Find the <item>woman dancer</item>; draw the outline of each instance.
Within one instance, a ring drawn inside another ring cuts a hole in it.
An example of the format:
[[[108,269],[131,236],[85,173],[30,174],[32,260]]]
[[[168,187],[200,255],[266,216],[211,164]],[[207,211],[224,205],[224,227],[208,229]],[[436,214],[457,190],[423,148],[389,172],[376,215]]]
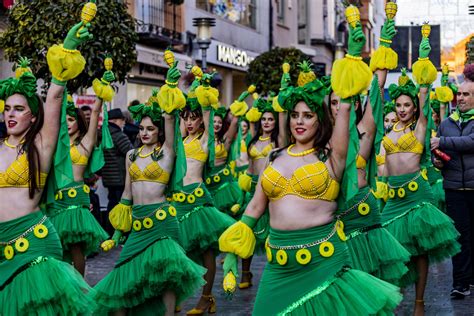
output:
[[[389,86],[390,99],[395,100],[398,121],[384,138],[383,143],[386,152],[385,171],[388,176],[388,200],[382,212],[382,225],[388,229],[392,234],[411,254],[411,270],[416,272],[418,278],[410,280],[416,282],[416,297],[414,315],[424,315],[424,294],[427,278],[429,263],[437,262],[453,255],[458,252],[460,247],[456,240],[458,234],[453,225],[451,219],[434,206],[434,200],[425,170],[421,168],[429,162],[429,140],[430,134],[427,128],[431,119],[427,99],[430,84],[436,79],[436,70],[427,57],[431,49],[428,37],[424,35],[420,45],[420,58],[413,66],[414,76],[420,86],[419,92],[413,83],[404,73],[399,79],[399,86],[393,84]]]
[[[235,177],[238,179],[239,176],[245,173],[248,168],[249,163],[248,146],[249,143],[252,138],[250,131],[250,123],[246,119],[242,119],[240,122],[241,135],[242,135],[240,144],[234,144],[239,147],[238,149],[239,153],[239,157],[235,162]]]
[[[36,79],[29,68],[17,68],[17,78],[11,78],[0,81],[0,99],[5,101],[4,117],[7,124],[7,137],[0,141],[0,201],[2,205],[0,212],[0,297],[0,315],[58,315],[62,314],[73,315],[88,314],[95,303],[86,296],[90,289],[80,275],[68,264],[62,261],[62,250],[59,237],[49,219],[40,212],[39,203],[56,148],[60,126],[60,116],[66,82],[81,73],[85,65],[85,60],[76,48],[91,37],[88,31],[88,26],[81,22],[70,29],[63,45],[53,45],[48,51],[47,58],[53,79],[48,91],[44,108],[40,97],[36,94],[37,86]],[[63,64],[68,64],[68,69],[63,68]]]
[[[246,118],[252,123],[257,123],[250,127],[256,132],[248,145],[249,166],[246,173],[239,178],[239,183],[242,189],[246,192],[244,205],[244,209],[252,199],[256,189],[259,176],[265,166],[265,161],[272,149],[286,145],[286,112],[275,112],[271,102],[262,98],[254,94],[254,107],[247,113]],[[265,241],[268,235],[269,229],[269,216],[267,210],[259,219],[254,229],[254,233],[257,239],[257,252],[264,252]],[[252,274],[250,270],[252,257],[247,258],[242,258],[242,272],[241,281],[239,284],[239,289],[246,289],[252,286]]]
[[[210,106],[218,106],[218,91],[210,86],[212,75],[204,74],[200,81],[201,85],[197,87],[195,81],[188,95],[187,106],[182,112],[181,116],[188,135],[183,141],[186,159],[187,170],[183,181],[184,187],[173,194],[173,205],[177,211],[181,241],[186,252],[193,260],[201,262],[207,270],[205,277],[206,284],[203,288],[202,295],[195,308],[187,312],[187,315],[202,315],[205,311],[216,313],[216,303],[212,291],[216,269],[215,257],[218,251],[218,239],[221,233],[235,221],[229,216],[219,211],[213,204],[212,196],[207,189],[203,179],[204,168],[208,160],[209,152],[213,145],[212,139],[213,129],[210,124],[212,111]]]
[[[179,244],[179,233],[176,209],[166,201],[165,192],[170,183],[171,173],[176,161],[175,141],[182,142],[175,137],[175,121],[175,115],[170,112],[180,107],[180,103],[175,99],[176,104],[167,105],[160,103],[161,107],[169,111],[162,114],[156,97],[152,97],[147,104],[134,105],[129,108],[134,120],[139,121],[139,134],[142,146],[129,152],[126,167],[128,171],[126,175],[126,185],[120,204],[111,211],[110,220],[116,231],[113,239],[104,243],[103,247],[106,251],[117,245],[122,232],[131,231],[113,270],[95,287],[96,293],[93,297],[102,311],[113,311],[119,316],[127,313],[163,315],[174,315],[175,306],[192,294],[203,284],[202,278],[205,270],[188,258]],[[167,73],[167,86],[160,88],[168,93],[179,94],[177,84],[180,74],[175,65]],[[184,104],[184,96],[180,95]]]
[[[72,261],[75,268],[84,276],[85,270],[85,256],[98,251],[101,242],[110,236],[103,230],[90,211],[90,200],[89,195],[90,189],[84,182],[84,175],[87,169],[91,155],[95,147],[99,117],[102,106],[102,99],[98,99],[92,107],[89,127],[79,109],[75,105],[71,97],[69,95],[66,119],[67,120],[70,148],[70,158],[72,163],[69,167],[73,169],[73,180],[64,187],[55,192],[54,202],[47,205],[45,213],[50,219],[60,237],[64,253],[64,258],[68,261]],[[112,71],[107,71],[104,75],[105,82],[111,82],[115,80]]]
[[[323,102],[327,90],[317,79],[300,88],[289,87],[279,93],[279,104],[290,112],[289,127],[294,143],[288,147],[277,150],[270,155],[268,163],[259,180],[256,191],[243,216],[241,221],[229,228],[220,238],[220,250],[246,257],[252,254],[255,243],[252,228],[269,203],[271,229],[267,245],[267,263],[258,290],[253,315],[297,314],[302,315],[365,315],[381,313],[390,313],[401,299],[396,287],[361,271],[351,269],[346,266],[349,259],[341,222],[333,219],[337,206],[335,200],[339,193],[339,183],[345,168],[349,134],[350,98],[343,100],[333,129],[328,108]],[[363,43],[365,38],[359,25],[351,34],[350,43]],[[326,150],[331,141],[331,151]]]

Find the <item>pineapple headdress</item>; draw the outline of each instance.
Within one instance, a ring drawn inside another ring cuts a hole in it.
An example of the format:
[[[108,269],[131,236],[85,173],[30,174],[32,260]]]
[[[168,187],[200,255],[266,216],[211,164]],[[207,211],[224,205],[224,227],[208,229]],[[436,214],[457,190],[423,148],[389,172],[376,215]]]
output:
[[[160,122],[162,118],[162,112],[159,106],[157,98],[158,91],[157,89],[153,89],[152,95],[145,104],[139,104],[134,106],[130,106],[128,109],[131,115],[134,120],[140,122],[144,117],[148,117],[154,122]]]
[[[430,103],[431,109],[439,115],[440,115],[440,101],[437,96],[437,94],[432,91],[431,90],[430,97]]]
[[[398,80],[398,85],[394,84],[391,84],[388,89],[389,95],[392,100],[396,100],[400,95],[405,95],[409,96],[416,105],[418,104],[418,100],[417,93],[418,95],[418,90],[412,80],[407,76],[405,68],[402,68],[402,74]]]
[[[4,101],[9,97],[15,94],[19,94],[23,95],[26,99],[31,110],[33,115],[37,115],[39,110],[39,101],[38,97],[36,93],[37,89],[36,78],[31,72],[31,69],[27,66],[29,66],[29,60],[25,58],[20,58],[18,65],[19,66],[15,72],[17,76],[9,78],[4,80],[0,80],[0,100]]]
[[[66,111],[67,115],[77,118],[77,115],[76,106],[73,99],[71,95],[68,94],[67,97],[67,106]]]
[[[214,114],[215,116],[219,116],[220,117],[224,120],[226,116],[227,112],[227,111],[226,107],[222,106],[220,106],[215,110]]]
[[[384,105],[383,112],[383,116],[385,117],[388,113],[395,112],[395,106],[394,101],[386,101]]]

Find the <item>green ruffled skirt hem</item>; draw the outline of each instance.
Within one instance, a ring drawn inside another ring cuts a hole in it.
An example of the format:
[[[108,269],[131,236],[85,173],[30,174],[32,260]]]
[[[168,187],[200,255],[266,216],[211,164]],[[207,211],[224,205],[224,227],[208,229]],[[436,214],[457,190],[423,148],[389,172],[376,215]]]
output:
[[[410,254],[386,229],[379,226],[367,231],[347,240],[347,245],[353,268],[369,273],[383,280],[396,285],[401,285],[400,283],[403,278],[409,271],[408,266],[410,259]]]
[[[221,211],[224,212],[233,217],[241,212],[244,196],[242,191],[237,183],[233,181],[234,182],[228,182],[223,184],[222,186],[215,189],[214,190],[210,189],[209,190],[213,197],[214,206]],[[230,209],[234,207],[238,207],[235,213]]]
[[[82,277],[71,265],[53,258],[45,257],[39,257],[35,261],[18,272],[10,282],[0,289],[0,315],[68,315],[77,315],[90,314],[94,308],[95,302],[89,295],[93,294],[93,290],[89,287]]]
[[[185,254],[183,249],[172,238],[164,238],[153,243],[139,254],[115,268],[101,281],[94,287],[95,293],[91,297],[98,305],[97,312],[102,313],[122,309],[127,309],[128,314],[145,315],[158,315],[166,311],[161,297],[165,291],[170,290],[175,293],[177,305],[193,294],[205,283],[203,277],[206,270],[189,259]]]
[[[71,245],[78,244],[82,244],[82,251],[85,256],[99,251],[101,242],[109,238],[108,234],[105,231],[87,208],[79,206],[73,206],[51,217],[50,220],[58,232],[63,248],[65,252],[70,251]]]

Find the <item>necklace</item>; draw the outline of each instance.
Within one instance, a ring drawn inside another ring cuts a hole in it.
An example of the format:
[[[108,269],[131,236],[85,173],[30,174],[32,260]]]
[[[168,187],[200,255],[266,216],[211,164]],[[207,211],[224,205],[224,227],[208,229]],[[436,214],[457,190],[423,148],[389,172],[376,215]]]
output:
[[[15,149],[16,148],[21,145],[26,141],[23,140],[22,139],[18,145],[10,145],[12,144],[8,143],[8,139],[7,137],[4,141],[4,143],[7,147]]]
[[[145,158],[150,156],[155,152],[160,150],[161,148],[162,147],[157,147],[150,152],[146,154],[142,155],[141,152],[145,146],[143,146],[139,148],[138,152],[138,156],[141,158]]]
[[[197,136],[187,143],[186,144],[186,140],[188,140],[190,136],[187,136],[183,141],[183,145],[187,145],[199,138],[202,134],[202,133],[198,134]]]
[[[266,137],[260,136],[259,135],[259,140],[262,141],[266,141],[270,140],[271,136]]]
[[[406,124],[403,128],[399,129],[396,128],[398,125],[400,121],[396,122],[393,126],[392,130],[395,132],[399,132],[403,131],[407,128],[414,124],[414,121],[413,121],[407,125]]]
[[[305,156],[312,153],[316,151],[316,148],[312,148],[301,152],[299,153],[295,153],[291,152],[291,150],[295,145],[294,143],[287,148],[287,152],[290,156],[295,157],[300,157]]]

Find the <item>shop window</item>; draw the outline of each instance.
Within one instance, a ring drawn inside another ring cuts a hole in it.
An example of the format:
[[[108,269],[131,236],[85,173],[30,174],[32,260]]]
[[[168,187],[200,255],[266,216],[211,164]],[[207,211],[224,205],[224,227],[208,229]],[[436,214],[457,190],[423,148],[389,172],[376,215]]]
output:
[[[256,29],[256,0],[196,0],[196,7],[203,10],[210,12],[222,18],[232,21],[232,22],[241,24]]]

